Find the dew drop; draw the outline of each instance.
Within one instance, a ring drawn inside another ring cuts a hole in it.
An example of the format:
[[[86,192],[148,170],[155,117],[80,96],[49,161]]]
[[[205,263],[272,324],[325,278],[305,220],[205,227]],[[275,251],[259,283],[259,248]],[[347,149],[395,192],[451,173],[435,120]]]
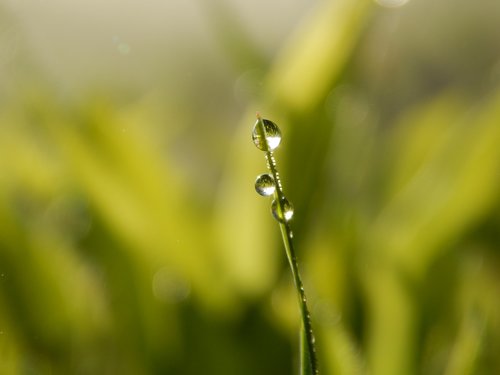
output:
[[[252,134],[252,139],[256,147],[263,151],[272,151],[278,147],[281,141],[281,132],[278,126],[273,122],[269,120],[265,119],[258,119],[254,127]]]
[[[277,199],[273,200],[271,208],[273,216],[280,222],[284,223],[290,221],[293,216],[293,206],[284,196],[279,204]]]
[[[275,192],[276,188],[275,182],[273,177],[269,174],[265,173],[258,176],[257,177],[255,183],[255,189],[257,193],[263,196],[269,196],[273,194]]]

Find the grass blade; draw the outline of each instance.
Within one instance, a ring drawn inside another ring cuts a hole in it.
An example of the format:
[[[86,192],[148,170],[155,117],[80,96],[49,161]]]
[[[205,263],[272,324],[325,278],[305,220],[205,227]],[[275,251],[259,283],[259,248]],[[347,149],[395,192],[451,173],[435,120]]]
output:
[[[293,209],[284,195],[274,156],[272,151],[279,146],[281,139],[281,134],[277,125],[268,120],[264,120],[258,115],[253,134],[253,138],[254,142],[258,148],[264,151],[268,169],[274,182],[275,189],[273,194],[274,200],[272,206],[273,214],[279,223],[286,254],[288,259],[297,293],[302,321],[300,335],[300,349],[301,369],[300,374],[305,375],[318,374],[315,344],[310,315],[307,304],[307,300],[302,280],[300,276],[297,259],[293,244],[293,234],[289,222],[293,215]]]

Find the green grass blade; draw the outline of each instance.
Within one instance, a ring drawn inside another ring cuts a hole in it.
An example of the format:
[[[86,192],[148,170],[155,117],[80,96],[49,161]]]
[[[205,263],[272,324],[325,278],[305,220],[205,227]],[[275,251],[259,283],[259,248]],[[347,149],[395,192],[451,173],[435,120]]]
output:
[[[264,151],[268,169],[271,174],[275,184],[274,198],[277,203],[277,207],[278,213],[274,215],[278,220],[286,253],[289,263],[298,297],[301,317],[302,321],[300,335],[300,343],[301,375],[314,374],[318,374],[315,344],[310,315],[307,304],[307,300],[303,284],[300,276],[297,259],[293,244],[293,233],[289,224],[291,217],[287,217],[285,205],[286,199],[282,187],[275,159],[272,152],[279,144],[279,140],[276,146],[270,148],[268,128],[264,124],[264,120],[258,115],[258,119],[255,128],[256,136],[254,140],[258,148]],[[280,139],[281,137],[278,128],[278,132]],[[276,133],[272,135],[276,138]],[[281,221],[278,217],[282,217]]]
[[[300,311],[302,320],[300,334],[300,347],[301,375],[314,374],[318,374],[316,353],[315,346],[315,342],[309,310],[307,304],[307,300],[305,292],[298,268],[298,263],[293,244],[293,233],[288,223],[280,223],[280,227],[284,245],[294,281],[299,301]]]
[[[309,353],[308,344],[307,332],[302,323],[300,333],[300,375],[310,375],[314,374],[313,369],[311,365],[311,358]]]

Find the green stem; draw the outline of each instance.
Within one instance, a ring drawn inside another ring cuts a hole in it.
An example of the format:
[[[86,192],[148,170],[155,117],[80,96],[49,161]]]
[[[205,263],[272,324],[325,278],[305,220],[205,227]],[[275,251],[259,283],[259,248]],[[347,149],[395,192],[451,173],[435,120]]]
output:
[[[311,320],[304,288],[299,272],[298,263],[293,244],[293,233],[289,224],[287,221],[283,222],[279,222],[284,246],[291,270],[298,297],[302,322],[301,347],[304,343],[303,339],[304,337],[306,349],[302,347],[301,354],[301,374],[318,374],[317,362],[315,346],[315,339],[313,333]],[[284,212],[283,202],[285,198],[275,159],[271,151],[266,151],[265,155],[268,169],[271,173],[276,185],[274,196],[278,203],[278,209]],[[261,128],[261,134],[265,135],[265,128],[261,118],[258,116],[259,125]]]
[[[307,304],[307,300],[305,292],[298,268],[298,264],[292,240],[293,236],[291,229],[288,223],[280,223],[280,227],[283,241],[293,277],[299,300],[299,304],[301,312],[303,334],[305,338],[307,346],[307,357],[302,352],[302,367],[304,367],[306,359],[308,356],[310,369],[312,374],[318,374],[316,353],[315,346],[315,342],[310,315]]]

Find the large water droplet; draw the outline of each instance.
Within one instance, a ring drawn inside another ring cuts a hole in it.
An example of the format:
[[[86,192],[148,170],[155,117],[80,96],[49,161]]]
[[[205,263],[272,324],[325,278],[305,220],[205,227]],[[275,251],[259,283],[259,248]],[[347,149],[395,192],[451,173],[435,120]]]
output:
[[[273,216],[279,221],[285,223],[283,222],[288,222],[293,217],[293,213],[294,211],[293,206],[284,196],[279,204],[277,199],[273,200],[271,208]]]
[[[273,177],[269,174],[262,174],[258,176],[257,177],[255,183],[255,189],[257,193],[263,196],[269,196],[273,194],[275,192],[276,188],[275,182]]]
[[[263,151],[272,151],[278,147],[281,141],[281,132],[278,126],[273,122],[269,120],[265,119],[258,119],[254,127],[252,134],[252,139],[256,147]]]

